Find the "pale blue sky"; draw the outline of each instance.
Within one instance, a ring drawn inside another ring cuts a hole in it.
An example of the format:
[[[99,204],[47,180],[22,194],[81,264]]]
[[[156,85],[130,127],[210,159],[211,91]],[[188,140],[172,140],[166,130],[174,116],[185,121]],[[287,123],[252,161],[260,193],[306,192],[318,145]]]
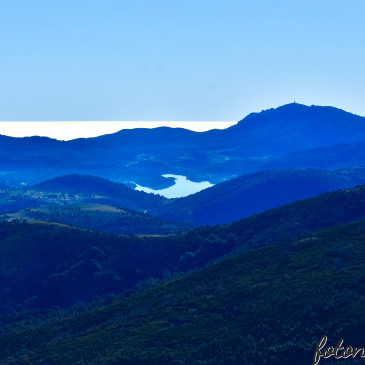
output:
[[[277,0],[226,1],[178,0],[0,0],[0,120],[236,120],[251,112],[278,106],[295,100],[304,104],[331,105],[365,116],[365,0],[317,0],[313,1]]]

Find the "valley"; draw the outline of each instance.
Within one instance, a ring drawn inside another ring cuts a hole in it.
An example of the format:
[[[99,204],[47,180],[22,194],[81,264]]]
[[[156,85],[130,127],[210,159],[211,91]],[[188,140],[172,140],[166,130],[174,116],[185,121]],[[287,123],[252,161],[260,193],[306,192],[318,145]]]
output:
[[[121,0],[33,1],[0,1],[0,361],[0,365],[365,365],[365,118],[364,25],[365,1],[213,1]]]
[[[355,346],[365,341],[362,332],[364,321],[363,253],[365,241],[365,165],[364,161],[365,119],[334,108],[290,104],[279,108],[251,114],[230,128],[199,133],[181,129],[164,128],[127,130],[100,137],[63,142],[39,137],[15,139],[0,135],[0,362],[6,364],[105,364],[193,364],[309,364],[313,350],[323,334],[337,338],[343,337]]]

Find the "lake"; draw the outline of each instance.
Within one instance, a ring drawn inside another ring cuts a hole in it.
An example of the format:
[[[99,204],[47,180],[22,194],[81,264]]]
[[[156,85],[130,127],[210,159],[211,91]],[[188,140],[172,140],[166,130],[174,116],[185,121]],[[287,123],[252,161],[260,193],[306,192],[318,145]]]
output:
[[[150,188],[141,186],[137,184],[135,190],[144,191],[148,193],[152,193],[161,195],[167,198],[175,198],[184,197],[198,192],[214,185],[207,181],[198,182],[194,182],[189,180],[184,176],[180,175],[164,174],[163,177],[167,178],[171,177],[175,179],[175,184],[167,188],[158,190],[154,190]]]

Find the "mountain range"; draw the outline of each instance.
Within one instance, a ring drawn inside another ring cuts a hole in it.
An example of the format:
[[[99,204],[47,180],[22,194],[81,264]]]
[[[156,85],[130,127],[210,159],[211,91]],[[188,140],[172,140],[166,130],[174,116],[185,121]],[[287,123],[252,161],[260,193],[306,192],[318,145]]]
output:
[[[114,233],[153,234],[175,233],[182,230],[192,228],[196,225],[227,223],[237,220],[298,200],[340,189],[345,189],[365,183],[365,168],[351,168],[342,170],[330,171],[311,169],[290,169],[262,171],[241,176],[216,185],[189,196],[175,199],[169,199],[156,195],[134,190],[122,184],[109,181],[98,177],[79,175],[68,175],[49,180],[28,188],[0,191],[0,212],[6,217],[31,220],[50,221],[77,226],[82,228],[97,229]],[[87,206],[99,206],[103,209],[88,209]],[[127,212],[126,214],[115,214],[116,209]]]
[[[361,344],[364,321],[363,304],[365,292],[363,255],[365,230],[365,185],[353,189],[329,193],[281,207],[228,225],[202,228],[173,237],[155,238],[120,237],[50,224],[34,224],[15,222],[0,223],[0,247],[1,309],[0,360],[5,363],[11,360],[18,364],[50,362],[54,364],[156,364],[180,364],[188,361],[192,364],[222,363],[227,364],[267,363],[269,358],[271,364],[306,364],[310,361],[316,344],[324,333],[331,333],[331,338],[344,337],[354,346]],[[175,270],[188,271],[206,266],[183,275],[171,272]],[[93,305],[83,303],[93,298]]]
[[[95,295],[110,293],[120,293],[146,279],[175,275],[204,266],[211,261],[232,253],[245,251],[277,242],[299,238],[309,233],[343,224],[365,219],[365,184],[357,188],[323,194],[312,198],[296,202],[249,217],[226,225],[207,226],[169,236],[145,237],[113,235],[92,230],[75,228],[62,224],[47,222],[4,221],[0,223],[0,312],[8,312],[17,302],[18,306],[34,308],[50,305],[69,305],[78,300],[90,300]]]
[[[321,336],[327,335],[332,346],[342,337],[348,346],[364,346],[365,266],[362,259],[365,245],[365,118],[331,107],[306,106],[294,103],[281,107],[251,114],[230,128],[199,133],[179,128],[167,128],[124,130],[114,134],[65,142],[40,137],[20,138],[0,137],[0,364],[106,365],[129,364],[194,365],[309,364]],[[193,181],[208,180],[215,185],[190,196],[172,199],[135,190],[137,184],[157,190],[174,184],[174,178],[163,178],[163,174],[183,175]],[[354,359],[343,359],[343,365],[359,363]]]
[[[257,113],[252,113],[232,127],[222,130],[211,130],[207,132],[194,132],[179,128],[132,129],[94,138],[60,141],[42,137],[16,138],[0,136],[0,170],[3,176],[12,182],[32,184],[61,175],[78,173],[93,175],[128,184],[136,183],[153,188],[162,188],[173,184],[172,180],[166,180],[160,176],[167,173],[186,176],[195,181],[209,180],[212,184],[251,172],[267,169],[273,163],[277,169],[290,166],[294,153],[304,154],[302,165],[289,167],[318,168],[316,149],[330,147],[338,159],[337,163],[323,159],[320,168],[324,169],[355,166],[348,156],[342,157],[338,151],[344,148],[341,144],[347,144],[354,158],[357,152],[363,154],[362,144],[365,140],[365,118],[331,107],[307,106],[295,103]]]

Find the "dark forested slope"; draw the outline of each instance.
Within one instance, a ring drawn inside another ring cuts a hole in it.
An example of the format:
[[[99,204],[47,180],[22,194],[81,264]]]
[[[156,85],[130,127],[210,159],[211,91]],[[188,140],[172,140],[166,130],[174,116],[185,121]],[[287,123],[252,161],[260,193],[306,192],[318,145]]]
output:
[[[365,183],[365,168],[352,169],[335,171],[328,171],[308,169],[296,170],[292,169],[280,170],[271,170],[244,175],[204,190],[190,196],[173,200],[169,204],[161,205],[157,210],[151,212],[165,218],[179,221],[194,222],[201,224],[209,224],[228,223],[273,208],[298,200],[314,196],[326,192],[348,188]]]
[[[360,221],[309,235],[300,239],[258,249],[235,256],[143,291],[139,291],[117,299],[113,302],[95,307],[63,312],[51,312],[38,318],[4,324],[0,340],[0,360],[9,361],[11,357],[18,364],[38,363],[67,364],[103,364],[107,365],[126,364],[258,364],[303,365],[311,363],[317,343],[323,335],[329,335],[328,345],[336,345],[339,339],[343,338],[346,345],[363,346],[365,317],[364,307],[365,289],[364,280],[365,264],[363,258],[365,251],[365,221]]]
[[[167,237],[150,237],[120,236],[73,228],[64,225],[44,223],[4,222],[0,224],[0,311],[5,312],[12,311],[16,308],[33,308],[58,305],[68,306],[78,300],[87,301],[95,295],[103,295],[107,293],[119,293],[144,280],[179,274],[202,266],[229,253],[242,251],[289,239],[297,239],[311,232],[343,223],[365,219],[365,185],[354,189],[323,194],[317,197],[289,204],[230,224],[211,227],[203,227],[180,234]]]
[[[160,196],[139,191],[132,189],[122,184],[113,182],[105,179],[93,176],[75,174],[71,175],[61,176],[35,185],[28,189],[42,192],[66,194],[73,196],[77,195],[81,197],[86,201],[88,197],[95,201],[106,202],[110,202],[114,205],[142,211],[150,209],[152,207],[157,207],[165,203],[167,199]]]
[[[197,227],[194,224],[174,222],[161,218],[152,216],[148,214],[124,208],[118,208],[113,206],[90,203],[83,203],[81,204],[53,205],[46,205],[27,208],[11,213],[0,215],[0,220],[24,220],[32,222],[55,222],[87,229],[120,234],[162,235],[173,234]]]

